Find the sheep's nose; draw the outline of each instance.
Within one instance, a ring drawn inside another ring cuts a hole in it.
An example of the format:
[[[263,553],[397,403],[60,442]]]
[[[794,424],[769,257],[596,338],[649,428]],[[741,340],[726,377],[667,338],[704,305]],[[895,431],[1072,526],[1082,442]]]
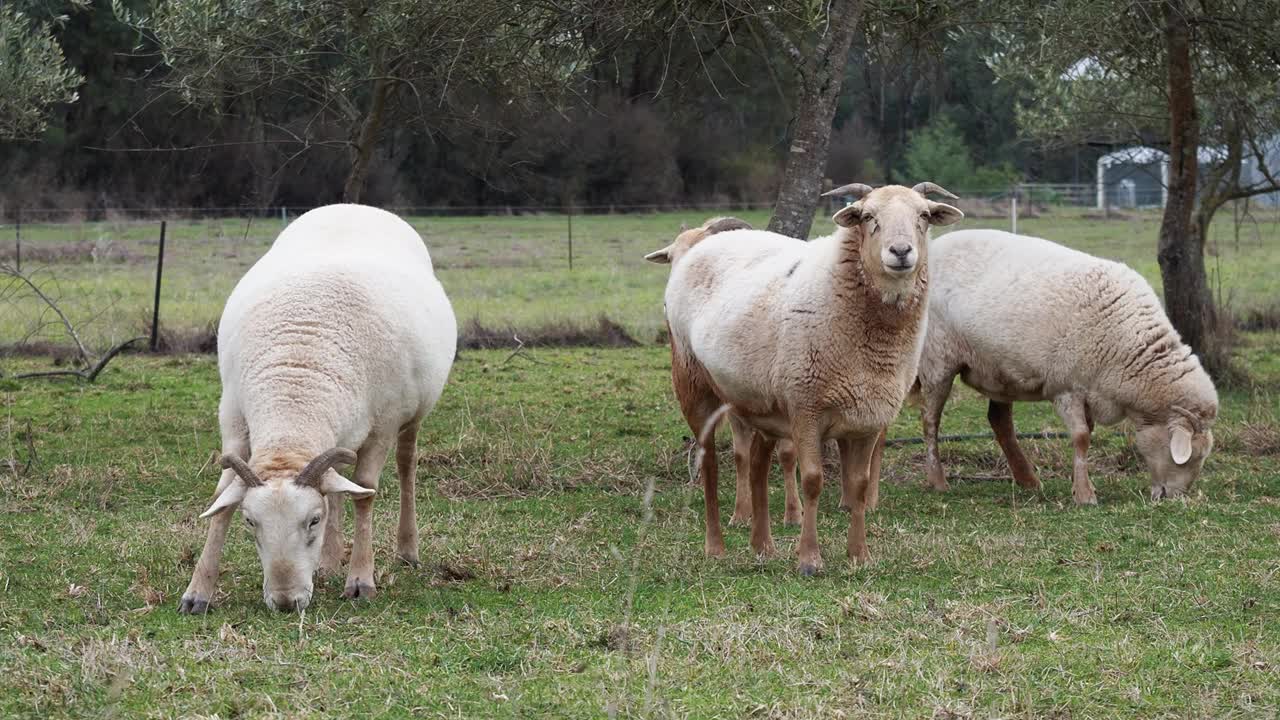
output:
[[[304,595],[295,595],[281,592],[271,593],[270,604],[274,609],[286,612],[304,610],[309,603],[309,598]]]
[[[911,253],[912,249],[911,245],[907,243],[897,243],[890,246],[889,252],[900,259],[906,258]]]

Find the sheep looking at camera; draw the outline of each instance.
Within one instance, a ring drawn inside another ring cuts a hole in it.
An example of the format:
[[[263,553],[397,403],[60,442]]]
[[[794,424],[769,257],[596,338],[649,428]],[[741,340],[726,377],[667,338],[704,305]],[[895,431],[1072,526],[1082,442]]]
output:
[[[777,438],[788,438],[795,444],[804,496],[798,569],[804,574],[816,574],[822,565],[816,534],[817,502],[823,480],[821,444],[830,437],[839,440],[844,489],[851,505],[847,551],[850,558],[866,562],[865,517],[869,481],[868,470],[878,436],[894,419],[913,380],[924,334],[928,284],[927,260],[929,227],[957,222],[963,214],[951,206],[927,200],[927,192],[946,192],[928,182],[914,187],[849,185],[831,192],[861,198],[835,214],[836,234],[805,243],[767,231],[735,230],[714,234],[691,247],[673,267],[665,295],[673,359],[673,385],[687,423],[703,444],[704,456],[714,457],[714,433],[703,430],[724,404],[756,431],[751,447],[752,546],[758,554],[773,554],[764,479]],[[700,463],[705,493],[706,554],[723,555],[715,462]]]
[[[214,596],[221,553],[234,508],[239,507],[254,536],[264,571],[263,596],[267,605],[279,610],[304,609],[311,601],[314,572],[337,572],[343,556],[342,501],[349,494],[355,503],[354,539],[344,598],[370,598],[375,592],[372,540],[372,498],[389,451],[394,445],[401,492],[396,554],[411,564],[419,560],[415,504],[416,440],[419,424],[439,399],[454,359],[457,333],[452,307],[435,277],[427,249],[413,227],[389,212],[358,205],[333,205],[305,213],[282,232],[269,251],[241,279],[229,297],[218,329],[218,358],[223,392],[219,409],[224,467],[211,507],[200,517],[212,518],[206,544],[178,610],[185,613],[206,613]],[[338,475],[333,466],[354,463],[353,481]]]

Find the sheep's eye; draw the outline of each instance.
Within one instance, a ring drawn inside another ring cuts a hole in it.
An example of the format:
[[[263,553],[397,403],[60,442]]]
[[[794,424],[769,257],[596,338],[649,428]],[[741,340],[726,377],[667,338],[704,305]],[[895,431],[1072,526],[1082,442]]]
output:
[[[321,517],[317,516],[311,519],[308,525],[309,528],[313,528],[317,526],[321,521]]]
[[[930,218],[930,213],[927,211],[923,211],[920,215],[921,218],[926,220]]]
[[[248,517],[244,517],[245,522],[249,528],[256,528],[256,523]]]

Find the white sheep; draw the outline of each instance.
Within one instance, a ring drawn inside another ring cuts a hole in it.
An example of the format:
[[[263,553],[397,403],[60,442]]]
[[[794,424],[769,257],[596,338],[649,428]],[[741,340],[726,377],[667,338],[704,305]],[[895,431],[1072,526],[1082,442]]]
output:
[[[954,207],[926,200],[925,193],[942,190],[927,182],[912,188],[889,186],[876,189],[854,184],[831,192],[862,197],[835,214],[836,234],[805,243],[770,232],[741,230],[718,233],[694,245],[672,269],[665,296],[672,351],[673,385],[686,420],[702,444],[705,457],[714,457],[714,433],[703,430],[725,404],[756,431],[751,445],[752,547],[762,555],[773,554],[765,479],[776,438],[791,438],[798,455],[804,498],[798,569],[804,574],[815,574],[822,566],[816,531],[817,500],[823,481],[821,445],[828,437],[839,440],[844,487],[852,507],[847,548],[850,558],[866,562],[865,523],[869,464],[878,436],[893,421],[913,380],[924,334],[929,226],[956,223],[963,215]],[[705,553],[719,557],[724,551],[719,512],[716,463],[702,462],[701,471],[705,496]]]
[[[185,613],[206,613],[216,590],[219,560],[234,508],[239,507],[255,538],[264,573],[263,598],[272,609],[303,609],[311,602],[314,572],[337,572],[343,556],[342,501],[349,494],[355,502],[354,542],[343,597],[369,599],[375,592],[372,535],[372,498],[389,451],[394,445],[401,492],[396,554],[408,563],[418,563],[418,535],[415,507],[416,439],[420,422],[440,397],[456,352],[456,320],[419,234],[394,214],[360,205],[333,205],[310,211],[293,222],[239,282],[228,299],[218,330],[218,358],[223,392],[219,409],[224,469],[211,506],[201,517],[212,518],[206,544],[178,610]],[[355,463],[353,482],[333,471],[333,465]]]
[[[1197,476],[1212,446],[1211,426],[1219,405],[1213,383],[1190,348],[1181,342],[1149,284],[1133,269],[1040,239],[991,230],[966,230],[940,236],[932,247],[928,330],[919,373],[928,481],[936,489],[948,488],[937,447],[940,416],[956,375],[990,400],[988,418],[1017,483],[1026,488],[1040,487],[1035,471],[1018,446],[1012,420],[1012,402],[1050,400],[1072,435],[1074,447],[1073,496],[1077,504],[1096,504],[1096,495],[1087,473],[1086,455],[1094,423],[1110,425],[1128,417],[1137,429],[1137,445],[1152,475],[1152,498],[1184,494]]]
[[[748,424],[731,413],[729,417],[735,465],[735,496],[734,511],[729,521],[730,525],[749,525],[752,515],[749,479],[749,460],[750,448],[754,432]],[[646,260],[660,264],[674,264],[695,245],[714,234],[731,230],[752,230],[750,223],[734,217],[716,217],[707,220],[697,228],[682,227],[681,232],[672,243],[661,249],[645,255]],[[785,496],[784,523],[789,526],[799,525],[801,508],[796,479],[796,453],[789,439],[778,440],[777,452],[784,480]]]

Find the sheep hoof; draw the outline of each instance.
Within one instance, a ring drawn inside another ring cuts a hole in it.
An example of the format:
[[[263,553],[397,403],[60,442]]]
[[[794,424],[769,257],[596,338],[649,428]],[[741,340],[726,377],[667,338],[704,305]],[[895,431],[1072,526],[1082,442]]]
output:
[[[407,553],[398,553],[398,559],[403,563],[413,568],[419,568],[421,564],[418,556],[416,552],[411,554]]]
[[[181,599],[178,610],[180,614],[202,615],[207,614],[210,608],[210,602],[207,598],[195,593],[186,593]]]
[[[349,600],[372,600],[376,595],[376,589],[372,582],[361,581],[353,578],[349,579],[343,592],[342,597]]]
[[[716,558],[724,557],[725,549],[722,541],[715,543],[707,541],[704,546],[704,550],[707,557]]]
[[[1090,494],[1086,496],[1078,496],[1074,498],[1075,504],[1079,506],[1096,506],[1098,502],[1095,494]]]
[[[761,559],[770,559],[776,557],[778,553],[774,544],[770,540],[769,542],[758,547],[754,547],[757,557]]]
[[[728,523],[731,526],[750,526],[752,515],[748,512],[735,511]]]
[[[801,515],[799,511],[784,513],[784,526],[789,527],[799,527],[801,524]]]
[[[820,559],[812,562],[801,561],[799,565],[799,574],[805,577],[813,577],[819,574],[822,569],[822,563]]]

